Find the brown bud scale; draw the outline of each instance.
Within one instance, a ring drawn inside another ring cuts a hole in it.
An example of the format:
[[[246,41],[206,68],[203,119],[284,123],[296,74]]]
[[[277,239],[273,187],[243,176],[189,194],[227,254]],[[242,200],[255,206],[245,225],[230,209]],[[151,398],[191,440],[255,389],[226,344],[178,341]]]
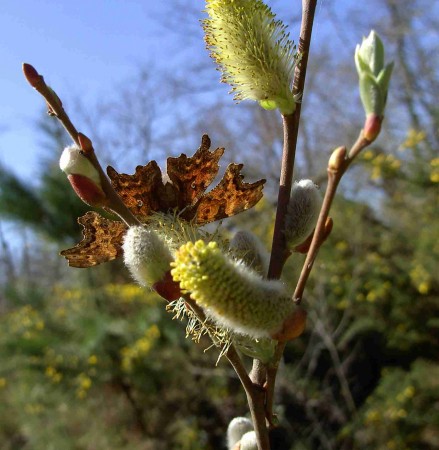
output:
[[[376,139],[380,132],[383,118],[375,114],[369,114],[366,119],[363,130],[363,134],[364,138],[371,142],[372,142]]]
[[[80,132],[78,134],[78,139],[81,149],[84,153],[89,153],[93,152],[93,146],[92,142],[87,136]]]
[[[105,194],[101,188],[94,182],[89,178],[85,176],[77,174],[69,174],[67,177],[72,187],[76,193],[81,199],[82,201],[91,206],[101,207],[106,205],[107,199]]]
[[[41,82],[43,78],[36,70],[32,65],[25,63],[23,63],[22,67],[24,75],[26,79],[32,87],[36,88]]]
[[[170,272],[171,271],[167,271],[163,279],[153,284],[152,288],[162,297],[168,301],[176,300],[182,296],[179,283],[174,281]]]
[[[272,336],[272,338],[282,342],[292,340],[300,336],[304,331],[306,327],[306,319],[307,315],[306,310],[299,306],[294,309],[293,314],[284,321],[283,328],[279,332]]]

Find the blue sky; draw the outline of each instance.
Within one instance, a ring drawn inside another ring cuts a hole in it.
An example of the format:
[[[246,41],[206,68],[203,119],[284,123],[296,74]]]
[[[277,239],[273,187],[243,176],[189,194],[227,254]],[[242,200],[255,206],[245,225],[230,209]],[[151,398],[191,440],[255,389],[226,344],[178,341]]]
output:
[[[85,105],[93,105],[95,100],[111,94],[113,89],[138,71],[139,67],[157,67],[169,71],[194,65],[202,58],[208,58],[196,14],[187,13],[185,8],[188,4],[203,17],[204,0],[171,0],[165,1],[127,0],[1,0],[0,13],[0,56],[1,60],[0,81],[0,162],[10,168],[22,178],[37,179],[38,163],[41,153],[41,141],[34,125],[44,106],[42,99],[25,81],[21,71],[22,62],[31,63],[45,76],[45,80],[59,93],[65,104],[81,96]],[[365,5],[354,0],[319,0],[314,28],[313,46],[336,49],[337,54],[351,58],[356,44],[369,30],[364,24],[353,32],[342,26],[343,22],[351,20],[350,12],[354,9],[375,28],[380,17],[375,8],[379,0],[373,0]],[[299,16],[301,0],[272,0],[268,2],[281,19],[288,23]],[[212,82],[218,82],[219,76],[212,63]],[[297,40],[298,24],[291,28],[291,37]],[[84,129],[85,133],[92,137],[90,130]],[[229,97],[230,105],[234,101]]]
[[[32,177],[38,167],[37,163],[41,149],[34,123],[43,107],[42,99],[26,83],[21,72],[21,62],[28,62],[35,66],[49,84],[58,92],[65,103],[80,96],[92,105],[93,100],[111,93],[111,89],[130,77],[138,68],[146,65],[173,70],[180,64],[190,65],[200,57],[208,58],[197,17],[192,14],[185,14],[185,5],[189,4],[203,16],[204,0],[176,0],[161,2],[138,0],[78,0],[74,2],[65,0],[2,0],[0,11],[0,55],[2,63],[0,73],[0,163],[12,168],[23,177]],[[300,11],[300,0],[274,0],[269,3],[281,19],[289,21],[295,12],[297,16]],[[315,28],[320,39],[332,32],[324,13],[325,7],[330,0],[319,1]],[[343,14],[344,6],[356,4],[349,0],[337,0],[337,9]],[[337,32],[330,41],[339,46],[341,32]],[[175,27],[188,31],[186,39],[182,33],[172,32]],[[212,80],[219,79],[212,63]],[[299,30],[292,28],[291,32],[293,39]],[[175,24],[176,14],[179,18]]]
[[[37,169],[37,161],[41,150],[37,132],[33,125],[43,107],[42,99],[26,84],[21,72],[21,62],[32,63],[61,96],[65,103],[80,96],[87,102],[108,95],[113,88],[134,74],[139,67],[160,67],[170,71],[179,66],[190,65],[201,57],[208,58],[202,38],[202,31],[195,14],[185,14],[185,5],[189,4],[202,15],[205,0],[169,0],[165,1],[127,0],[1,0],[0,15],[0,146],[0,163],[12,168],[24,177],[31,177]],[[352,34],[352,27],[342,27],[344,21],[355,22],[359,16],[380,32],[380,12],[377,8],[380,0],[375,0],[365,3],[354,0],[319,0],[314,31],[313,45],[336,47],[336,52],[351,57],[356,44],[370,29],[365,23]],[[268,2],[281,19],[288,21],[300,12],[301,0],[272,0]],[[187,37],[174,31],[177,27],[181,30],[188,30]],[[296,38],[298,31],[297,26],[291,30],[291,38]],[[219,79],[212,63],[212,80]],[[439,6],[433,2],[432,9]]]
[[[92,99],[110,92],[112,87],[124,80],[139,66],[152,62],[156,64],[176,64],[185,51],[184,44],[174,33],[165,33],[163,17],[167,14],[166,2],[150,2],[138,0],[119,1],[115,0],[70,1],[40,0],[2,0],[0,12],[0,55],[2,60],[0,75],[0,161],[25,177],[31,176],[37,167],[39,144],[33,124],[43,106],[42,100],[26,83],[21,72],[21,62],[31,63],[60,94],[63,99],[80,95]],[[176,55],[171,58],[163,58],[163,55]],[[200,50],[205,46],[201,40]],[[200,1],[200,11],[204,4]]]

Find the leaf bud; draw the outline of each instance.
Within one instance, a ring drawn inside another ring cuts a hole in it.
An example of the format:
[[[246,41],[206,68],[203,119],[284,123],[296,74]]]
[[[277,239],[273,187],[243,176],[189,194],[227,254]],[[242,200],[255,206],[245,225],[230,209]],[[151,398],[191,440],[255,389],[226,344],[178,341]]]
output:
[[[328,164],[328,170],[330,170],[334,172],[337,172],[343,169],[344,164],[346,160],[346,154],[347,152],[346,147],[337,147],[332,153],[329,159]]]
[[[284,342],[295,339],[301,335],[304,331],[306,327],[306,322],[307,314],[305,310],[297,305],[291,316],[286,319],[283,325],[282,330],[272,337],[275,339]]]
[[[29,84],[34,88],[38,87],[43,81],[42,77],[33,66],[27,63],[23,63],[22,68],[25,77]]]
[[[79,132],[77,138],[78,136],[78,139],[81,149],[85,154],[93,152],[93,145],[91,140],[85,135],[83,133]]]
[[[379,118],[383,117],[386,104],[389,84],[393,68],[393,62],[385,65],[385,55],[383,43],[377,34],[372,30],[367,38],[363,38],[362,43],[357,45],[355,52],[355,62],[359,78],[360,95],[367,118],[373,114]],[[372,140],[379,134],[374,135]]]

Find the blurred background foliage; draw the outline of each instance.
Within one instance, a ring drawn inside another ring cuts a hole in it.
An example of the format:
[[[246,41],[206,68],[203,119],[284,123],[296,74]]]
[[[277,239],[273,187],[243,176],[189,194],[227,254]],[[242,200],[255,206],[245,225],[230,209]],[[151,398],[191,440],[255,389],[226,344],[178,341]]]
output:
[[[367,20],[355,6],[340,14],[335,2],[325,1],[318,20],[351,17],[338,32],[346,35],[360,27],[366,35],[372,23],[387,44],[388,59],[396,62],[384,130],[376,143],[362,155],[343,182],[332,212],[335,225],[332,235],[322,248],[304,298],[310,317],[306,334],[288,345],[278,381],[277,406],[281,427],[274,435],[275,449],[439,449],[439,306],[439,189],[439,110],[434,92],[439,92],[438,53],[431,53],[432,43],[438,41],[439,18],[429,15],[428,1],[372,1],[376,11]],[[195,344],[185,337],[184,323],[174,320],[159,297],[134,285],[119,260],[90,270],[68,269],[57,252],[81,238],[75,219],[88,209],[75,197],[57,166],[58,155],[68,139],[52,118],[37,119],[43,154],[39,180],[24,180],[6,167],[0,167],[0,215],[4,224],[13,225],[21,239],[18,251],[0,228],[0,450],[74,450],[224,449],[224,433],[230,418],[247,413],[246,399],[231,368],[221,359],[216,366],[218,352],[205,341]],[[156,157],[163,166],[166,156],[194,152],[202,132],[208,131],[215,145],[227,147],[225,159],[245,163],[247,179],[268,178],[265,198],[252,210],[222,224],[223,232],[230,235],[238,228],[251,229],[270,246],[282,133],[278,117],[250,105],[234,106],[224,91],[203,83],[203,72],[213,68],[203,63],[182,79],[181,73],[150,76],[142,68],[112,99],[84,107],[84,98],[71,105],[71,115],[93,139],[101,159],[131,173],[135,166]],[[357,95],[354,62],[322,43],[314,47],[304,105],[296,178],[311,177],[324,187],[326,162],[333,146],[352,143],[364,119]],[[285,268],[285,282],[294,287],[304,257],[294,254]],[[209,91],[209,100],[197,101],[197,92]],[[289,9],[289,2],[276,2],[277,6]],[[187,101],[194,112],[187,118]],[[186,29],[176,27],[175,32],[190,33]],[[187,12],[195,9],[189,2]]]

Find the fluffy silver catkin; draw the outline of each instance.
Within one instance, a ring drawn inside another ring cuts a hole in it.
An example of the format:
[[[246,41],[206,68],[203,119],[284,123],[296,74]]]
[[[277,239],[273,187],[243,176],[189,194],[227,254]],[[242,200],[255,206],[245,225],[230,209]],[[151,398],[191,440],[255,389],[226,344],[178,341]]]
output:
[[[263,276],[266,276],[268,271],[269,257],[268,253],[257,236],[250,232],[246,231],[238,231],[231,240],[230,245],[230,249],[234,255],[235,255],[247,266],[251,268]]]
[[[100,186],[100,178],[99,174],[96,169],[92,164],[82,153],[80,148],[76,145],[72,145],[65,148],[61,155],[59,163],[60,169],[68,175],[71,174],[77,174],[82,175],[87,177]]]
[[[240,446],[240,450],[258,450],[256,435],[254,431],[250,431],[243,435],[241,441]]]
[[[170,270],[170,264],[173,260],[172,255],[166,243],[154,230],[148,229],[144,226],[133,226],[129,228],[125,236],[123,245],[124,255],[124,261],[136,281],[143,286],[151,286],[155,283],[163,279],[164,275]]]
[[[253,426],[251,420],[247,418],[243,417],[236,417],[230,422],[227,431],[227,442],[228,450],[233,450],[236,443],[240,441],[243,435],[252,430],[253,430]]]
[[[322,198],[318,186],[308,179],[304,179],[294,183],[291,193],[291,197],[288,208],[285,224],[285,235],[288,247],[292,248],[304,242],[312,232],[315,227],[322,203]]]

